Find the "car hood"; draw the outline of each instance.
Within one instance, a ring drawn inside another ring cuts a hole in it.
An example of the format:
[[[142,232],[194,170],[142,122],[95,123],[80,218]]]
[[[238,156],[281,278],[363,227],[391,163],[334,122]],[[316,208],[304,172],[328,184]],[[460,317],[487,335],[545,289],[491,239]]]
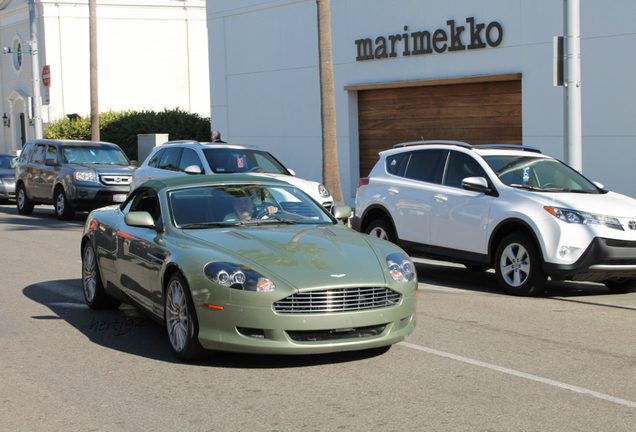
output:
[[[636,200],[632,198],[613,192],[609,192],[605,194],[562,193],[540,193],[532,192],[543,204],[558,207],[615,217],[633,218],[636,217]]]
[[[290,226],[260,227],[256,228],[242,227],[223,229],[197,230],[185,230],[184,233],[208,244],[210,248],[222,250],[234,263],[242,263],[272,279],[274,273],[277,278],[285,280],[295,288],[330,286],[335,284],[339,286],[369,284],[382,287],[386,283],[384,267],[381,263],[385,260],[370,244],[363,235],[342,226],[295,225]]]
[[[307,180],[294,176],[281,174],[269,173],[253,173],[260,176],[269,177],[284,181],[302,190],[313,198],[320,203],[328,202],[332,202],[333,200],[332,196],[324,197],[320,196],[319,191],[319,183],[317,182]]]
[[[91,169],[99,173],[116,173],[122,175],[132,175],[136,169],[136,167],[128,166],[117,165],[101,164],[89,164],[85,165],[73,165],[79,168]]]

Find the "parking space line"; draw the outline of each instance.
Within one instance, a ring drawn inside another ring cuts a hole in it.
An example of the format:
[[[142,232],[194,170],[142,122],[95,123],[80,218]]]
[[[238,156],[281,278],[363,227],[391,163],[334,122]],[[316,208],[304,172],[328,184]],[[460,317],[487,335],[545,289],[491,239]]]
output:
[[[633,408],[636,408],[636,402],[631,401],[615,397],[605,394],[584,388],[541,377],[495,365],[437,350],[405,342],[400,342],[399,345],[427,353],[451,359],[469,364],[486,368],[503,373],[546,384],[575,392],[583,396],[589,396],[615,403]]]

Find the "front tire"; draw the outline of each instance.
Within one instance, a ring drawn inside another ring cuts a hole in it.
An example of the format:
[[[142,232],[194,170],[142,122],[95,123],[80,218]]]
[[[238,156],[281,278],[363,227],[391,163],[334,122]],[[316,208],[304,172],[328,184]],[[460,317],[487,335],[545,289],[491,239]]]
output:
[[[117,308],[122,302],[109,296],[105,291],[101,278],[95,250],[91,243],[87,241],[82,254],[82,278],[83,292],[86,304],[92,309],[97,310],[104,309]]]
[[[74,217],[74,212],[62,188],[58,188],[55,193],[54,199],[55,211],[56,215],[59,220],[70,220]]]
[[[636,292],[636,279],[618,278],[604,281],[605,286],[615,293],[625,293]]]
[[[396,243],[396,237],[392,227],[389,221],[384,218],[379,218],[372,221],[368,226],[365,232],[370,236],[386,240],[392,243]]]
[[[495,264],[496,275],[499,282],[504,289],[510,294],[520,296],[536,296],[542,293],[547,280],[547,276],[542,270],[542,260],[539,252],[533,241],[525,233],[513,233],[504,238],[498,248],[496,253]]]
[[[26,215],[30,215],[33,211],[34,205],[28,197],[26,190],[23,184],[19,184],[17,187],[16,196],[16,203],[17,209],[19,214]]]
[[[198,335],[199,327],[192,299],[184,277],[179,273],[175,273],[169,280],[165,296],[164,319],[168,336],[173,352],[177,358],[183,361],[193,361],[201,357],[204,351],[198,339]]]

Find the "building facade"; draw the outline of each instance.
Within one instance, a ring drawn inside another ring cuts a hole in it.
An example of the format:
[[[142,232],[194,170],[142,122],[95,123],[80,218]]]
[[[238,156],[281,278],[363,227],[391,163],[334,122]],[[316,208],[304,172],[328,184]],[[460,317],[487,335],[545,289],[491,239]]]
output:
[[[208,48],[204,0],[96,0],[97,30],[98,76],[99,110],[149,110],[178,109],[199,114],[206,117],[210,115],[209,92]],[[70,115],[89,116],[91,111],[90,96],[89,0],[34,0],[34,13],[39,66],[38,82],[42,99],[41,117],[43,124]],[[28,0],[0,0],[0,45],[11,53],[2,54],[0,73],[3,126],[0,135],[0,152],[18,152],[28,139],[35,138],[33,102],[34,88],[31,47],[31,33]]]
[[[553,85],[554,36],[564,35],[564,2],[551,0],[331,0],[331,13],[340,174],[345,200],[352,205],[359,177],[366,175],[377,159],[377,152],[398,143],[426,139],[460,140],[470,143],[512,143],[533,146],[557,158],[564,158],[564,88]],[[210,55],[211,97],[212,128],[226,131],[228,139],[259,145],[283,156],[283,162],[311,180],[321,180],[321,141],[316,0],[207,0],[207,13]],[[625,0],[606,2],[580,0],[581,44],[582,150],[584,175],[626,195],[635,196],[636,170],[632,169],[636,142],[636,123],[632,119],[636,97],[636,83],[631,79],[636,63],[636,24],[632,18],[636,2]]]

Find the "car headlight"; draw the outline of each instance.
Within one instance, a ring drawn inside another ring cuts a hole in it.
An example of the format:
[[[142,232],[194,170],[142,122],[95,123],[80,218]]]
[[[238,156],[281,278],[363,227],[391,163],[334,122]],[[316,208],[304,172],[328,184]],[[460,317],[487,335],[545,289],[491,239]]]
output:
[[[258,292],[273,292],[276,288],[275,284],[265,277],[246,266],[238,264],[223,262],[212,262],[205,265],[204,270],[206,277],[216,284],[235,289]]]
[[[319,184],[318,189],[320,196],[325,198],[330,196],[330,192],[328,190],[323,184]]]
[[[396,253],[389,254],[386,258],[386,260],[390,273],[394,280],[400,283],[406,283],[416,278],[416,271],[412,261],[405,253]]]
[[[607,227],[608,228],[624,231],[623,226],[617,218],[596,214],[555,207],[544,206],[544,209],[554,217],[567,223],[580,224],[591,226]]]
[[[79,181],[90,182],[97,182],[97,176],[95,171],[90,170],[80,170],[74,172],[74,176],[75,180]]]

